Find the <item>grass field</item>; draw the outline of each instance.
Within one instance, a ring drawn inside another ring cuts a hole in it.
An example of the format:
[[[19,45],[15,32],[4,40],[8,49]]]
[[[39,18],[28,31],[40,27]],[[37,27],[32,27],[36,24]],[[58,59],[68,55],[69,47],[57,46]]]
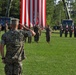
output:
[[[39,43],[35,43],[33,40],[31,44],[27,43],[25,43],[25,53],[27,57],[27,59],[23,61],[23,74],[21,75],[76,75],[76,38],[72,37],[73,38],[66,37],[68,38],[62,37],[63,38],[59,37],[59,34],[57,34],[53,33],[51,36],[51,42],[48,44],[45,40],[45,35],[43,32],[42,35],[40,37]],[[4,75],[4,70],[3,72],[4,63],[3,65],[0,58],[0,75]]]

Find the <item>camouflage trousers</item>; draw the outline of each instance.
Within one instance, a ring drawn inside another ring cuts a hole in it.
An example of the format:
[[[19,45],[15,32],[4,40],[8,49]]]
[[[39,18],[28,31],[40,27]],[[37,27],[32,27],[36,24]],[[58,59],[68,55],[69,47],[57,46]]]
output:
[[[22,75],[22,63],[20,62],[16,63],[11,63],[13,64],[6,63],[5,66],[4,71],[5,69],[5,75]]]

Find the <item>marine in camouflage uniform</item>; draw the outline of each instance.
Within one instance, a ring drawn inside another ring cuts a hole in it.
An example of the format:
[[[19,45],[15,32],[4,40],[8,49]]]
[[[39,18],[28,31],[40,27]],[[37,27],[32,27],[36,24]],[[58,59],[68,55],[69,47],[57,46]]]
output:
[[[34,37],[34,41],[37,42],[39,41],[39,29],[38,25],[35,25],[34,27],[34,31],[36,34]]]
[[[60,37],[62,37],[63,32],[63,28],[61,24],[60,29]]]
[[[65,29],[65,37],[67,37],[68,33],[68,24]]]
[[[73,29],[71,25],[69,28],[69,36],[72,37],[72,33]]]
[[[46,31],[46,40],[49,44],[50,40],[50,36],[51,30],[49,25],[47,25],[45,29]]]
[[[24,56],[24,36],[26,36],[26,33],[22,30],[18,30],[17,27],[18,29],[18,24],[16,20],[14,20],[12,21],[13,25],[12,23],[12,28],[15,28],[13,29],[12,29],[4,34],[2,35],[2,39],[0,47],[1,47],[1,53],[2,59],[5,64],[5,69],[4,67],[5,71],[5,74],[8,75],[22,75],[22,59],[23,61],[25,57]],[[5,44],[6,46],[6,55],[4,55],[4,48],[3,50],[4,46]]]

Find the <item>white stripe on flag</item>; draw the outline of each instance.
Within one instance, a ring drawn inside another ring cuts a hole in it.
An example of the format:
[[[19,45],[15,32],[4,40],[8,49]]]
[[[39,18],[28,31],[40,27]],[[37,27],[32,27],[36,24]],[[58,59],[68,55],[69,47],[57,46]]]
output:
[[[29,24],[28,22],[29,18],[29,9],[28,2],[29,4],[28,0],[26,0],[26,26],[30,25]]]
[[[46,23],[46,8],[45,10],[46,6],[46,0],[43,0],[43,27],[45,27]]]
[[[26,22],[26,26],[31,27],[29,26],[30,24],[32,28],[33,24],[37,25],[36,24],[38,20],[39,25],[45,27],[46,23],[46,0],[21,0],[21,4],[20,8],[21,6],[20,10],[21,8],[20,13],[20,23],[25,24]]]
[[[25,0],[21,1],[23,2],[22,5],[23,3],[22,8],[22,24],[24,25],[25,18],[24,20],[25,16]]]
[[[30,0],[30,24],[32,28],[33,26],[33,0]]]

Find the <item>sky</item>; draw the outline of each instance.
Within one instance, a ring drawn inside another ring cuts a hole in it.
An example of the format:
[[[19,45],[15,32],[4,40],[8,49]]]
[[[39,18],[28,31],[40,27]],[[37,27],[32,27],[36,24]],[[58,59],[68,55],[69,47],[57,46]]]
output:
[[[57,0],[57,2],[59,1],[61,0]]]
[[[56,3],[59,3],[57,2],[61,0],[56,0]]]

